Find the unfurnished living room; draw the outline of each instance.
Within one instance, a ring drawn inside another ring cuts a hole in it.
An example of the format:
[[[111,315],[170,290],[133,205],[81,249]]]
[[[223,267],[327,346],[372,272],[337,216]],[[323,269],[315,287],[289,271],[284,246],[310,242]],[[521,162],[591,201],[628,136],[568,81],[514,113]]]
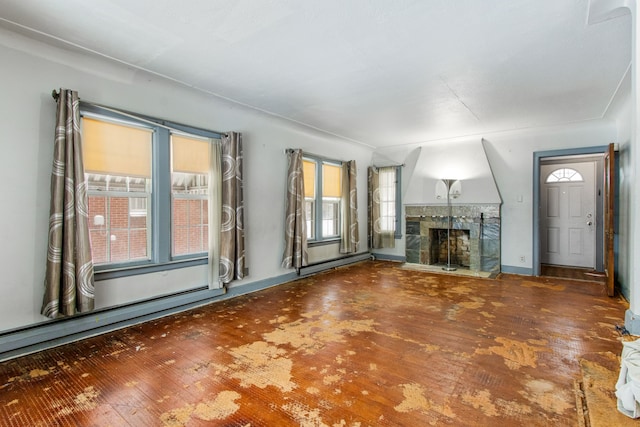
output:
[[[625,426],[640,423],[640,370],[640,265],[634,244],[640,241],[638,119],[638,13],[636,0],[324,0],[50,1],[8,0],[0,2],[0,120],[3,124],[1,253],[0,344],[0,426],[490,426]]]

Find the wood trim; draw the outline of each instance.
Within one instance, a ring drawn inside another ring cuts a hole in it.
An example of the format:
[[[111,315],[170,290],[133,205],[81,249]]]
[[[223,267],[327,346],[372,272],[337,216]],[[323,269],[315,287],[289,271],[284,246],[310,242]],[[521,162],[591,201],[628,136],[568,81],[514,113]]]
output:
[[[614,144],[609,144],[607,153],[605,157],[605,222],[604,263],[606,278],[607,295],[613,296],[615,292],[614,269],[614,210],[615,188],[615,161]]]

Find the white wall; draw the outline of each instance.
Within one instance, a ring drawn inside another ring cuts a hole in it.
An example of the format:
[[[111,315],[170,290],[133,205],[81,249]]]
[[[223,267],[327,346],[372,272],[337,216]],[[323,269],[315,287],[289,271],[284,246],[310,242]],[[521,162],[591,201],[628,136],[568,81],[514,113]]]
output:
[[[2,95],[0,99],[0,121],[3,131],[0,176],[4,209],[0,210],[0,265],[2,272],[0,307],[0,331],[46,320],[39,314],[42,297],[46,248],[55,105],[50,92],[61,87],[77,90],[83,100],[218,131],[238,131],[243,133],[244,153],[247,260],[251,275],[242,282],[233,282],[235,286],[275,277],[291,272],[280,267],[283,248],[284,201],[286,165],[285,148],[299,148],[312,153],[343,160],[355,159],[358,167],[358,199],[361,243],[359,252],[366,252],[366,169],[371,159],[370,149],[203,93],[165,79],[93,57],[48,46],[0,28],[0,44]],[[205,267],[191,268],[96,282],[97,307],[104,307],[201,286],[206,283]],[[330,247],[316,256],[332,255]]]
[[[616,135],[615,123],[607,120],[598,120],[572,125],[521,132],[512,132],[485,136],[485,147],[503,201],[502,212],[501,265],[530,269],[533,268],[533,152],[599,146],[603,146],[615,141]],[[519,261],[523,255],[525,262]]]
[[[483,139],[487,158],[495,179],[498,191],[502,200],[501,263],[504,266],[532,270],[533,240],[533,152],[607,145],[617,139],[616,123],[612,120],[604,119],[563,126],[497,133],[478,136],[477,139]],[[400,157],[405,156],[406,164],[402,175],[408,177],[414,176],[421,177],[425,173],[417,170],[421,165],[413,160],[416,152],[421,151],[420,157],[429,155],[427,151],[432,144],[422,144],[422,148],[418,150],[413,147],[405,147],[398,149],[387,149],[382,152],[385,157],[401,161]],[[404,243],[402,242],[393,249],[375,250],[386,255],[404,256]],[[449,141],[439,141],[437,146],[446,148]],[[431,188],[424,188],[430,196],[435,191]],[[467,187],[463,181],[463,192],[467,192]],[[520,261],[520,256],[524,256],[524,262]],[[408,183],[408,188],[412,188],[412,183]],[[417,187],[424,186],[418,182]]]

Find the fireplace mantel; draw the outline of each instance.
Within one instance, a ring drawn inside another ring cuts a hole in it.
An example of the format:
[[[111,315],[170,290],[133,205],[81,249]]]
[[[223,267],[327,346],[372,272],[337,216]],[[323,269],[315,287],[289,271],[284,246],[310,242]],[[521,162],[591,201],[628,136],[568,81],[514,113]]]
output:
[[[500,271],[500,204],[475,204],[473,205],[452,205],[451,210],[451,229],[462,230],[469,230],[469,270],[496,273]],[[406,262],[413,263],[431,265],[432,236],[431,229],[447,229],[449,217],[449,208],[445,205],[406,205],[405,209],[406,231]]]

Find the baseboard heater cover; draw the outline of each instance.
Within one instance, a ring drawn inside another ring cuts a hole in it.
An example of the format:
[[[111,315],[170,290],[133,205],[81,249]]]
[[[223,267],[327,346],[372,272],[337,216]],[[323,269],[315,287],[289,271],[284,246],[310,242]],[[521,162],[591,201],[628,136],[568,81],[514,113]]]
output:
[[[49,321],[0,333],[0,362],[10,359],[104,333],[189,309],[216,300],[230,298],[287,282],[322,271],[369,259],[371,255],[366,252],[323,262],[302,268],[299,272],[261,280],[235,288],[216,290],[201,288],[183,292],[96,311],[72,318]]]
[[[299,273],[300,276],[307,276],[333,268],[339,267],[357,262],[371,259],[371,254],[368,252],[364,253],[351,255],[340,258],[314,264],[300,268]]]
[[[143,301],[91,312],[73,317],[45,322],[0,333],[0,361],[9,359],[82,339],[170,314],[203,304],[225,294],[225,289],[211,290],[204,288],[200,288],[171,295],[158,297]]]

